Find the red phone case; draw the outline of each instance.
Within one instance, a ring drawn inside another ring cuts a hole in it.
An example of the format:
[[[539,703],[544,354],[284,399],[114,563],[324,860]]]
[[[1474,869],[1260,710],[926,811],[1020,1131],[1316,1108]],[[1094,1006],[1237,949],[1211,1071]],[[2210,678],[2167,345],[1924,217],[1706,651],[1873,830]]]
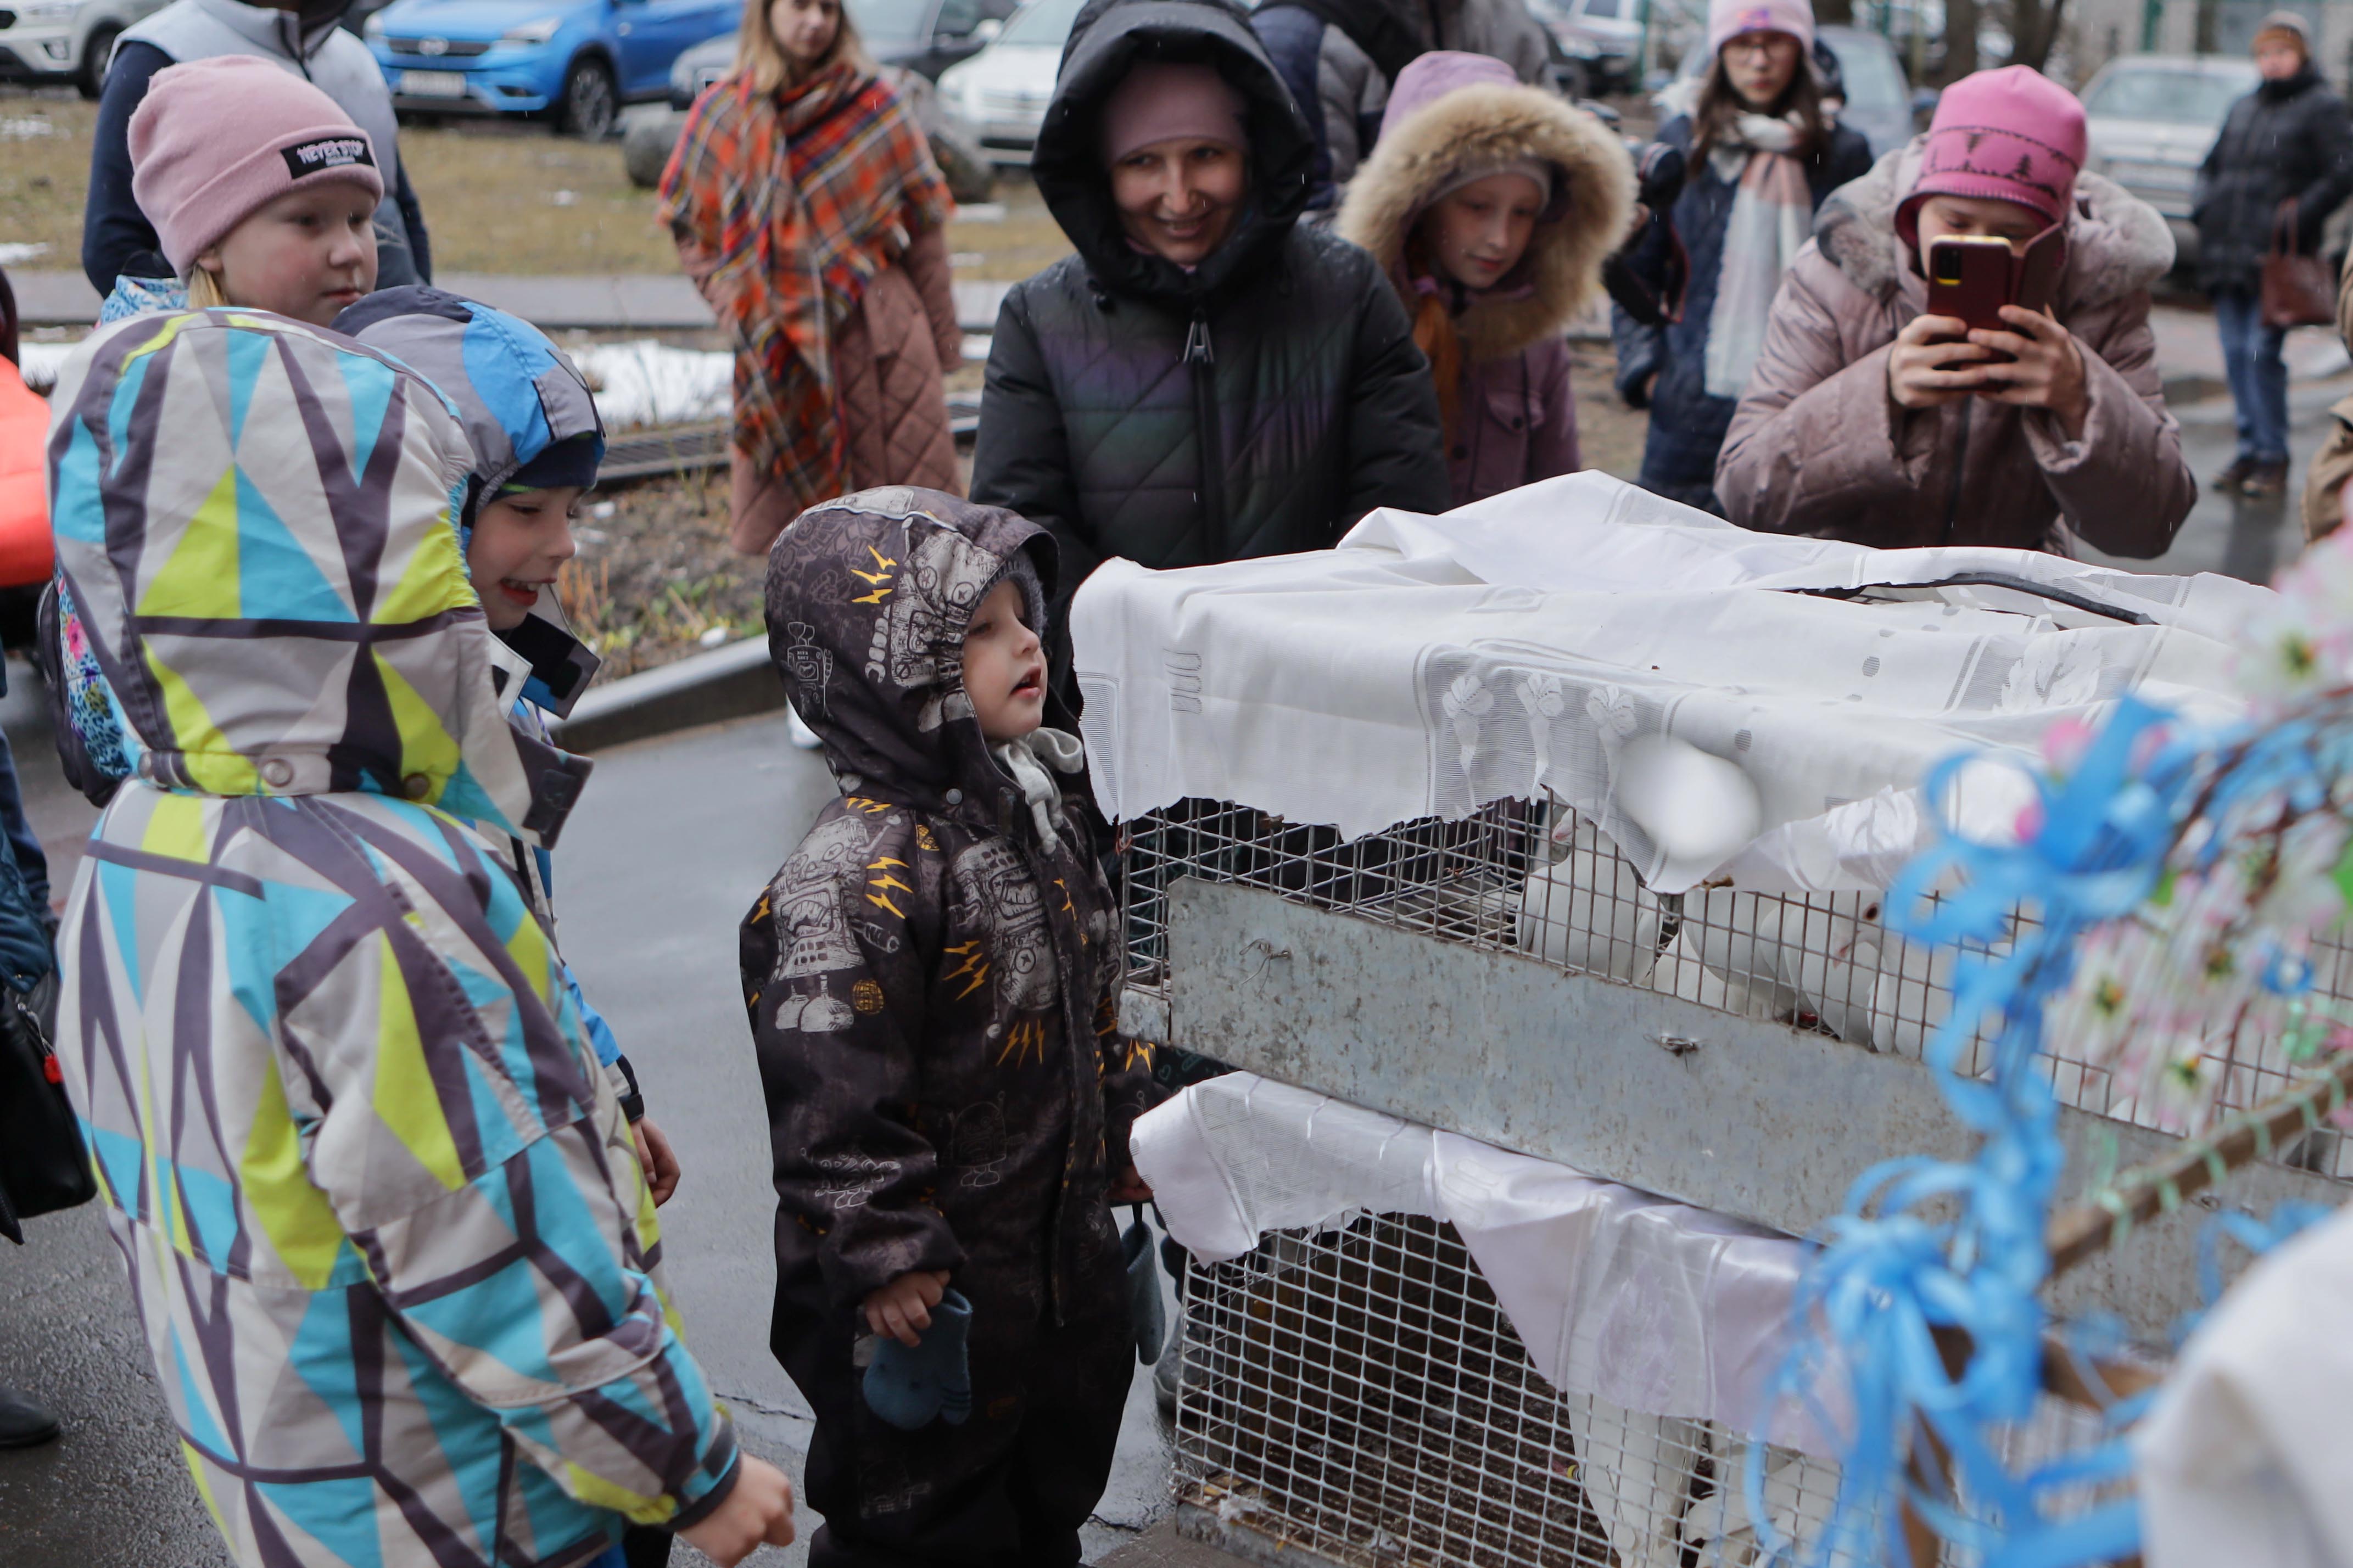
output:
[[[2012,302],[2016,278],[2012,255],[2007,243],[1999,239],[1940,238],[1930,245],[1926,270],[1928,315],[1958,318],[1971,330],[2006,331],[2000,308]]]

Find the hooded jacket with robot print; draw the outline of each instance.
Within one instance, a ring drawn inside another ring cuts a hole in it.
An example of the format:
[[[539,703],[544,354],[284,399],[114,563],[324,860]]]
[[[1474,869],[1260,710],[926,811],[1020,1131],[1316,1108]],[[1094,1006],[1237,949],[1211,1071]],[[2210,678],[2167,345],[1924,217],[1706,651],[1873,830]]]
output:
[[[1053,582],[1053,547],[1045,531],[1008,512],[903,487],[860,493],[806,511],[782,536],[772,556],[765,599],[772,649],[800,714],[822,740],[841,787],[743,924],[743,975],[771,1113],[778,1194],[779,1295],[844,1307],[908,1270],[954,1268],[981,1318],[1008,1303],[1032,1321],[1055,1321],[1076,1274],[1122,1266],[1104,1194],[1134,1119],[1154,1101],[1149,1051],[1117,1027],[1122,926],[1098,860],[1083,774],[1071,775],[1043,838],[1023,792],[991,755],[961,681],[962,639],[974,607],[1008,574],[1030,590],[1033,626]]]
[[[450,516],[471,458],[451,410],[425,381],[378,353],[277,316],[223,310],[142,317],[100,329],[70,359],[55,395],[49,457],[58,553],[135,764],[94,831],[65,913],[58,1050],[186,1463],[239,1563],[259,1568],[433,1562],[439,1568],[568,1568],[603,1552],[628,1519],[681,1526],[715,1506],[733,1481],[734,1445],[660,1288],[659,1232],[619,1108],[564,986],[560,959],[511,861],[510,841],[552,843],[587,767],[514,730],[491,679],[492,641],[469,584]]]

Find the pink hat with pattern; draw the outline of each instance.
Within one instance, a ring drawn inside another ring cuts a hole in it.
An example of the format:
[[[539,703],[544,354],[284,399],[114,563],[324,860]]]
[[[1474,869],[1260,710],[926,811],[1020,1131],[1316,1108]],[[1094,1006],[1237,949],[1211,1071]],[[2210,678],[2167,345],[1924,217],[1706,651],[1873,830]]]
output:
[[[1896,230],[1907,245],[1916,245],[1916,214],[1919,202],[1936,195],[2000,200],[2025,206],[2053,225],[2063,222],[2088,146],[2084,110],[2076,96],[2028,67],[2013,66],[1973,74],[1944,92],[1925,141],[1918,176],[1897,213]]]
[[[1711,53],[1720,52],[1725,43],[1743,34],[1757,32],[1779,32],[1794,37],[1810,52],[1814,40],[1816,25],[1809,0],[1711,0],[1708,22],[1708,44]]]
[[[223,56],[172,66],[156,73],[128,129],[134,198],[159,235],[164,255],[179,276],[185,278],[198,258],[260,207],[294,189],[335,183],[358,185],[378,203],[385,190],[369,138],[326,92],[286,68],[252,56]]]

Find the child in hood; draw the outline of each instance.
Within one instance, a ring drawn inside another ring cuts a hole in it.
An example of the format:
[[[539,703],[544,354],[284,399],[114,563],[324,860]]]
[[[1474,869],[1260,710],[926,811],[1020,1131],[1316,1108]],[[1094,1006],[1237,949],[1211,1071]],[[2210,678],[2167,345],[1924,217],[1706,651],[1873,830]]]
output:
[[[592,393],[575,363],[537,329],[504,312],[428,287],[414,285],[375,292],[338,317],[334,330],[394,356],[426,377],[457,409],[472,455],[459,528],[471,583],[497,643],[492,651],[501,695],[512,695],[513,721],[540,741],[548,739],[547,718],[565,718],[602,662],[570,632],[554,589],[559,569],[576,552],[570,525],[594,481],[607,443]],[[605,1020],[579,992],[567,965],[565,976],[601,1061],[619,1075],[623,1099],[659,1205],[668,1200],[679,1178],[679,1165],[667,1138],[646,1114],[636,1075]],[[517,847],[516,858],[553,922],[553,864],[545,848]]]
[[[1546,91],[1519,85],[1504,63],[1485,56],[1440,50],[1416,58],[1399,75],[1374,152],[1349,188],[1337,222],[1339,235],[1373,253],[1414,319],[1414,340],[1432,363],[1456,506],[1580,468],[1566,326],[1598,293],[1601,264],[1626,231],[1632,212],[1632,170],[1626,152],[1597,120]]]
[[[618,1099],[601,1068],[508,845],[552,845],[587,767],[517,730],[491,680],[492,649],[451,522],[473,457],[446,403],[423,379],[378,352],[277,315],[221,311],[140,316],[99,330],[69,359],[56,393],[48,457],[58,557],[132,766],[93,832],[65,913],[58,1055],[186,1462],[240,1565],[575,1568],[612,1556],[625,1521],[672,1528],[725,1563],[791,1533],[789,1489],[778,1471],[739,1451],[665,1297],[654,1216]]]
[[[1108,1205],[1146,1197],[1127,1152],[1132,1122],[1155,1100],[1149,1049],[1118,1029],[1123,925],[1102,872],[1081,746],[1048,686],[1040,637],[1056,564],[1050,535],[1012,513],[902,487],[849,496],[803,512],[776,542],[765,592],[771,647],[797,710],[820,738],[841,787],[742,925],[743,977],[770,1115],[779,1211],[773,1348],[818,1415],[805,1476],[809,1502],[825,1516],[811,1563],[1068,1565],[1107,1478],[1135,1353],[1123,1250]],[[944,1366],[939,1415],[882,1401],[854,1367],[854,1346],[865,1334],[888,1335]]]
[[[2148,558],[2164,552],[2197,496],[2154,361],[2149,289],[2173,265],[2173,237],[2155,209],[2081,164],[2087,146],[2084,110],[2073,94],[2022,66],[1973,74],[1944,93],[1930,131],[1831,197],[1775,301],[1755,373],[1736,410],[1716,470],[1716,489],[1733,522],[1760,531],[1816,535],[1889,549],[1954,544],[2065,551],[2073,536],[2111,555]],[[2016,253],[2056,227],[2066,258],[2047,311],[2003,307],[2004,331],[1970,330],[1958,319],[1928,315],[1922,258],[1941,236],[2000,238]]]

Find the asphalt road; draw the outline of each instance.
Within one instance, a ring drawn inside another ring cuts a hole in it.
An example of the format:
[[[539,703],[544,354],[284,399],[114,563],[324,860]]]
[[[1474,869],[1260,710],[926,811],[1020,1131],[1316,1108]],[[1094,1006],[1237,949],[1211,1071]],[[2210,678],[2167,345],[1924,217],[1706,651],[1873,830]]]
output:
[[[767,1130],[736,978],[736,923],[833,788],[823,764],[786,742],[781,719],[748,720],[605,752],[564,838],[557,870],[564,949],[638,1068],[653,1114],[677,1143],[686,1176],[663,1215],[670,1274],[695,1351],[736,1416],[746,1447],[797,1472],[810,1427],[807,1409],[766,1348],[773,1276]],[[64,1418],[65,1437],[46,1448],[0,1454],[0,1564],[7,1568],[215,1568],[228,1562],[181,1465],[127,1300],[121,1262],[92,1207],[33,1222],[26,1248],[0,1247],[0,1382],[30,1392]],[[1087,1541],[1091,1562],[1145,1527],[1164,1503],[1165,1450],[1142,1374],[1132,1393],[1117,1470]],[[38,828],[66,861],[94,815],[58,780],[46,729],[20,666],[17,693],[3,708]],[[804,1561],[802,1552],[768,1550],[751,1560],[768,1568]],[[676,1563],[704,1561],[681,1546]]]

